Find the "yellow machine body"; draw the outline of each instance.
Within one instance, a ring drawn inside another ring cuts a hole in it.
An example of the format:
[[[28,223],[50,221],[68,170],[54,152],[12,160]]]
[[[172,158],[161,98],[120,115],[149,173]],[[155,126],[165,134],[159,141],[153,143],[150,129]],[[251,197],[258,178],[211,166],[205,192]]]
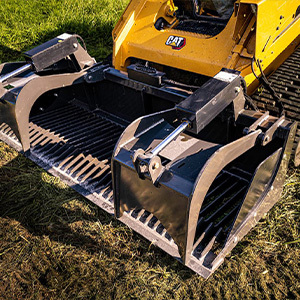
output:
[[[176,25],[178,21],[176,17],[176,8],[172,0],[165,1],[159,0],[132,0],[113,31],[114,48],[113,53],[113,64],[116,69],[125,71],[130,62],[131,58],[135,58],[153,62],[165,66],[171,66],[178,69],[213,77],[224,67],[241,71],[251,92],[255,87],[255,78],[251,70],[251,61],[254,57],[260,60],[263,69],[269,74],[277,68],[295,49],[299,42],[300,15],[296,16],[295,13],[299,5],[299,0],[284,1],[280,0],[238,0],[235,4],[235,9],[224,30],[215,36],[210,36],[177,30]],[[186,44],[181,50],[174,50],[166,43],[171,35],[186,38]],[[159,18],[164,18],[168,23],[168,27],[158,31],[154,25]]]

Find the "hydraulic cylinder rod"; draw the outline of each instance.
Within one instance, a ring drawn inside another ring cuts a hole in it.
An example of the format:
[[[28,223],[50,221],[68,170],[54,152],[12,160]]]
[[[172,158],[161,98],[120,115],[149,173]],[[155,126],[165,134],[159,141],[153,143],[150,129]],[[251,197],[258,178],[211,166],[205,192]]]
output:
[[[189,121],[185,121],[179,126],[170,134],[159,144],[153,149],[150,153],[154,156],[158,155],[164,148],[180,135],[190,124],[190,122]]]
[[[2,83],[6,81],[11,78],[13,78],[18,75],[26,71],[31,69],[32,65],[31,64],[27,64],[23,66],[5,75],[0,77],[0,83]]]

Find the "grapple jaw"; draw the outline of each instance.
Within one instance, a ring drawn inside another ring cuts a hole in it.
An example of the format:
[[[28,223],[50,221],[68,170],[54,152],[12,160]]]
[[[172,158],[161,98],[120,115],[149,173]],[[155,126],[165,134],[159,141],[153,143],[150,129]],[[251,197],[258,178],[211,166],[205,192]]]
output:
[[[25,53],[26,62],[16,63],[5,63],[0,66],[0,118],[1,124],[13,131],[17,139],[21,142],[23,151],[26,152],[30,150],[29,131],[29,116],[33,106],[38,99],[47,92],[64,87],[71,86],[78,83],[83,82],[83,77],[86,73],[86,69],[92,66],[95,62],[82,47],[79,43],[76,36],[67,34],[63,34]]]
[[[180,104],[174,109],[143,117],[132,123],[124,132],[116,146],[112,163],[116,216],[122,219],[123,215],[133,210],[144,210],[159,220],[170,237],[170,243],[176,245],[180,260],[189,267],[196,264],[199,272],[206,277],[215,269],[234,246],[279,199],[291,152],[297,124],[287,121],[283,117],[279,119],[259,112],[238,109],[244,102],[241,78],[237,75],[230,81],[225,82],[217,76]],[[231,124],[224,122],[224,113],[231,120]],[[221,89],[212,89],[219,85]]]

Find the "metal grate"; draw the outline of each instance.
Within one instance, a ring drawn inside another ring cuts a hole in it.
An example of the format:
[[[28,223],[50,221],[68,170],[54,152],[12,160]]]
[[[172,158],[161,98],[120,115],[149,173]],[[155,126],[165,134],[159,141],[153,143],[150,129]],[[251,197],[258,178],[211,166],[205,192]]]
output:
[[[212,22],[207,21],[187,20],[181,20],[175,28],[177,30],[188,32],[196,33],[198,34],[210,36],[214,36],[218,34],[223,30],[224,30],[225,26],[224,24],[219,24]]]
[[[242,170],[233,167],[229,171],[223,170],[215,180],[204,200],[199,216],[194,246],[194,256],[201,260],[209,251],[213,249],[215,252],[221,249],[232,226],[240,207],[247,188],[252,175]]]
[[[0,126],[0,132],[1,132],[10,139],[11,139],[18,143],[19,141],[17,137],[13,131],[6,123],[2,123]]]
[[[31,151],[37,156],[45,162],[65,173],[87,189],[94,193],[100,194],[106,198],[112,199],[112,182],[110,164],[112,153],[115,145],[124,128],[120,125],[108,119],[100,114],[92,113],[74,104],[69,104],[62,108],[47,112],[37,116],[30,118],[30,135]]]
[[[139,221],[149,228],[154,231],[162,237],[166,239],[171,243],[175,243],[171,237],[168,233],[165,228],[162,224],[154,215],[147,211],[143,209],[136,209],[126,212],[126,213],[135,219]]]

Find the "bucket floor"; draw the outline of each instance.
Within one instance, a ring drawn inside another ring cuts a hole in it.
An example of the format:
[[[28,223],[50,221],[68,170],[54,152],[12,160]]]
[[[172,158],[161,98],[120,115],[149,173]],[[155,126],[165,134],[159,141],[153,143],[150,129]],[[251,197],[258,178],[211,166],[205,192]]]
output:
[[[100,112],[91,112],[71,103],[64,107],[30,118],[30,135],[31,151],[34,155],[45,163],[65,174],[78,184],[84,187],[92,193],[101,195],[108,200],[112,198],[112,184],[110,164],[112,154],[115,145],[124,128],[123,126],[102,116]]]

